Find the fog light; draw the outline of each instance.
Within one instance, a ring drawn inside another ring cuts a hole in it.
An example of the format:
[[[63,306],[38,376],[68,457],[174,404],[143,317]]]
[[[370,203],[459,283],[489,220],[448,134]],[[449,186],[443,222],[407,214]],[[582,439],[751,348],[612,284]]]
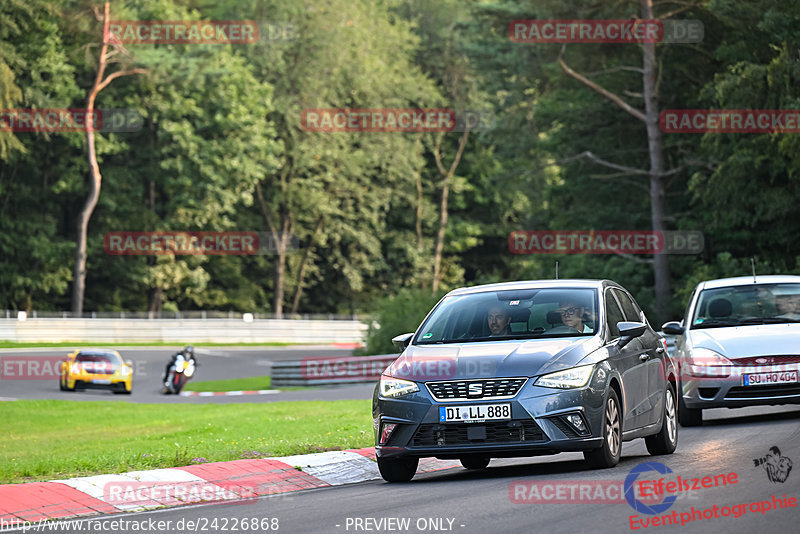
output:
[[[386,443],[389,438],[397,426],[397,423],[384,423],[382,429],[380,439],[380,443],[382,444]]]
[[[588,433],[587,429],[581,416],[577,414],[570,414],[565,416],[565,418],[570,425],[580,434],[584,434]]]

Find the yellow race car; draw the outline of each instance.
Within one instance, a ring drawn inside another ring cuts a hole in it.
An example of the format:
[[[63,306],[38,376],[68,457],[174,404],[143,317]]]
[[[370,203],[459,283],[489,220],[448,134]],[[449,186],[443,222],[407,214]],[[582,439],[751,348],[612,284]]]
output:
[[[116,350],[77,350],[69,354],[66,360],[61,363],[59,388],[63,391],[69,391],[89,389],[105,389],[110,390],[117,394],[130,394],[132,390],[133,365],[130,361],[125,362]]]

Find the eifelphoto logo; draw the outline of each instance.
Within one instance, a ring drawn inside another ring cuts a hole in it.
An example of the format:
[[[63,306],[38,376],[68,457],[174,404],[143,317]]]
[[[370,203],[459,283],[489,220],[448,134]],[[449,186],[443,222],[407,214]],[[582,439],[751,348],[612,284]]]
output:
[[[787,457],[781,455],[780,449],[776,446],[772,446],[764,457],[753,459],[754,467],[763,467],[769,480],[774,483],[783,483],[787,480],[792,468],[792,461]]]
[[[784,110],[776,109],[764,110],[754,109],[673,109],[660,112],[659,123],[661,131],[665,133],[800,133],[800,109],[788,109]]]
[[[508,237],[508,248],[512,254],[696,254],[702,252],[704,245],[703,233],[694,231],[652,231],[630,230],[597,231],[593,230],[545,230],[541,231],[527,230],[517,230],[510,233]]]
[[[220,232],[210,231],[160,231],[148,232],[126,231],[115,231],[104,234],[104,249],[107,254],[114,255],[262,255],[275,254],[279,248],[276,239],[269,232],[237,231]],[[299,243],[296,236],[288,236],[284,246],[287,252],[297,250]]]
[[[135,132],[142,128],[144,120],[140,113],[131,109],[112,108],[91,110],[74,108],[43,108],[39,109],[0,109],[0,131],[37,133],[48,132],[83,132],[87,131],[108,132]]]
[[[106,42],[113,44],[250,44],[258,42],[260,33],[258,24],[254,21],[250,20],[199,21],[193,20],[117,20],[110,23]]]
[[[704,24],[698,20],[656,20],[634,19],[615,20],[607,19],[543,19],[541,20],[514,20],[509,23],[508,32],[510,40],[515,43],[619,43],[626,44],[649,43],[698,43],[704,39]]]

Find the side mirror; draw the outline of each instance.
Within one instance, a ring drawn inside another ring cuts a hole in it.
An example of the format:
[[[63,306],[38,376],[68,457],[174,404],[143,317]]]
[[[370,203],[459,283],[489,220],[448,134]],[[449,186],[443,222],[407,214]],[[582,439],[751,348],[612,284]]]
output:
[[[131,360],[127,360],[123,362],[130,367],[133,368],[133,361]]]
[[[665,334],[676,335],[682,335],[684,332],[684,328],[679,322],[675,321],[671,321],[662,325],[662,330]]]
[[[621,348],[637,337],[641,336],[647,328],[645,324],[640,322],[618,322],[617,327],[620,333],[620,337],[618,343],[618,347]]]
[[[414,333],[406,333],[392,338],[392,342],[397,349],[401,352],[407,347],[413,337]]]

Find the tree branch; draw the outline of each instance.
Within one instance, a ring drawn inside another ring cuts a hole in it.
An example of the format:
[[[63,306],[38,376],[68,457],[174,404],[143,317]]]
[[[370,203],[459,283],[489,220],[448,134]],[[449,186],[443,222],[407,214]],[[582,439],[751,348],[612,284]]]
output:
[[[107,76],[97,87],[97,92],[101,91],[115,79],[120,77],[137,74],[147,74],[147,70],[142,68],[135,68],[131,69],[122,71],[117,71]]]
[[[558,62],[566,74],[572,77],[603,96],[617,105],[625,111],[642,122],[646,123],[646,117],[644,113],[630,105],[617,95],[609,91],[570,68],[563,60],[562,57],[565,47],[562,47],[561,53],[558,58]]]

